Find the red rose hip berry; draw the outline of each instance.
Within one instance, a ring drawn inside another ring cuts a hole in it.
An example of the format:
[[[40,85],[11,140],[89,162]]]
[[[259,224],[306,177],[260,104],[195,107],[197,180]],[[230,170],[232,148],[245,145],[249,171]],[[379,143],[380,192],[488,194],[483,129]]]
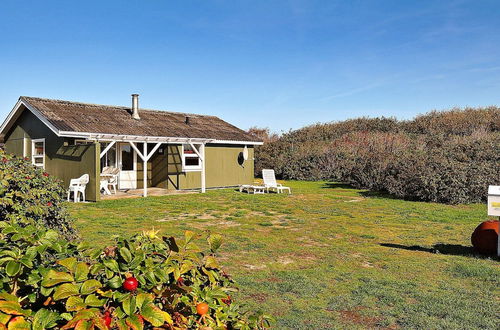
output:
[[[105,312],[103,319],[105,325],[109,330],[111,323],[112,319],[109,312]]]
[[[128,291],[135,291],[138,287],[138,283],[137,279],[133,277],[128,277],[123,283],[123,288]]]

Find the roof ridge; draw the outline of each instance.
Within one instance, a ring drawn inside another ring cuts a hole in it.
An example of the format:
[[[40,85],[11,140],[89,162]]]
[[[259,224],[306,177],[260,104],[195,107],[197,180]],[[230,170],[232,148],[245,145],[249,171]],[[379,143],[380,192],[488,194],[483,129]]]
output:
[[[80,105],[98,107],[115,108],[119,108],[125,110],[130,110],[132,107],[114,105],[110,105],[90,103],[75,101],[64,100],[58,99],[53,99],[36,97],[26,96],[21,96],[19,97],[28,101],[31,99],[41,101],[47,101],[61,103]],[[186,115],[197,116],[208,117],[212,117],[220,119],[218,116],[210,115],[181,112],[166,110],[151,109],[143,108],[139,108],[140,111],[152,112],[169,113]]]

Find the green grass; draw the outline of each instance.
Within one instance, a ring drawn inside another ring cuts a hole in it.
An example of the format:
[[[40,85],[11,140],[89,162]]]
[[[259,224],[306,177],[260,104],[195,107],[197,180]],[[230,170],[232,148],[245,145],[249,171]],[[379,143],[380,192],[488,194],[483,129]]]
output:
[[[107,201],[90,204],[70,204],[70,210],[84,239],[97,244],[109,243],[113,234],[129,235],[152,227],[179,237],[185,230],[212,231],[222,233],[226,239],[219,256],[224,268],[232,274],[241,288],[237,298],[250,308],[266,310],[278,319],[277,328],[310,329],[333,328],[438,328],[457,329],[496,328],[500,321],[500,272],[498,260],[473,255],[470,246],[470,235],[478,223],[486,219],[486,206],[477,204],[453,206],[431,203],[404,201],[335,184],[320,182],[287,182],[295,194],[247,195],[230,189],[194,194]]]

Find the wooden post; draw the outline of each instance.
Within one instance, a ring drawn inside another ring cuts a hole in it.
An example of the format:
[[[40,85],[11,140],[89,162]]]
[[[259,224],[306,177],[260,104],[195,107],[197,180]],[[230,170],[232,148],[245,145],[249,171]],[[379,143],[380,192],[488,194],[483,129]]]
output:
[[[201,178],[201,192],[204,193],[206,192],[206,182],[205,163],[205,143],[202,143],[200,146],[201,155],[200,160],[202,165]]]
[[[144,142],[143,145],[143,156],[144,154],[143,163],[143,191],[144,189],[143,196],[146,197],[147,197],[147,161],[148,159],[146,155],[147,155],[147,142]]]

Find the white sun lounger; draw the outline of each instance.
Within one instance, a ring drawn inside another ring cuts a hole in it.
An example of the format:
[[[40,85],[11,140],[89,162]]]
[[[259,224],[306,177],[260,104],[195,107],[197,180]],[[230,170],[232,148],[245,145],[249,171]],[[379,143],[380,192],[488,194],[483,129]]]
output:
[[[240,185],[239,187],[239,191],[242,192],[246,191],[247,193],[252,194],[262,194],[265,192],[266,188],[265,186],[249,185]]]
[[[263,169],[262,171],[262,175],[264,183],[264,185],[268,193],[270,190],[274,190],[278,193],[282,193],[286,189],[290,195],[291,194],[291,190],[290,188],[276,182],[275,173],[273,169]]]

